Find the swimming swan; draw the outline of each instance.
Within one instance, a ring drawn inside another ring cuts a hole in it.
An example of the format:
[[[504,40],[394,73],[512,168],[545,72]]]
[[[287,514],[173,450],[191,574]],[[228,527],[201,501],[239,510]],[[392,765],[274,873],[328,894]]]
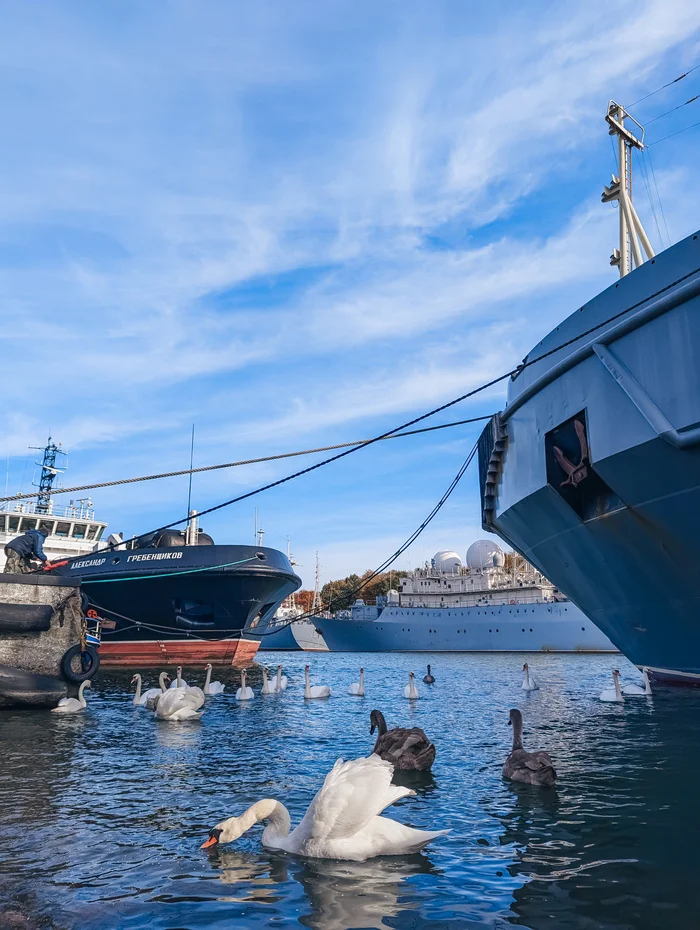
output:
[[[364,687],[364,669],[360,667],[359,679],[359,683],[355,683],[351,684],[348,690],[349,695],[364,697],[365,696]]]
[[[199,687],[170,689],[158,699],[154,716],[158,719],[174,722],[200,718],[202,713],[198,711],[205,704],[205,695]]]
[[[287,676],[282,676],[282,665],[277,665],[276,686],[276,690],[278,693],[282,691],[286,690],[288,682]]]
[[[529,691],[539,690],[539,686],[535,680],[530,676],[528,663],[524,663],[522,668],[525,673],[524,679],[522,685],[522,690]]]
[[[56,707],[52,708],[52,712],[64,714],[75,714],[86,710],[87,704],[83,693],[86,688],[91,688],[91,682],[87,680],[81,683],[78,693],[78,698],[62,698]]]
[[[265,848],[281,850],[306,857],[361,861],[377,856],[410,854],[418,851],[434,839],[450,831],[417,830],[380,815],[383,810],[400,799],[416,793],[410,789],[392,785],[393,766],[376,755],[346,762],[340,759],[335,763],[298,826],[290,833],[290,814],[280,802],[270,799],[260,800],[241,815],[224,820],[211,830],[201,849],[235,841],[258,821],[269,821],[262,834],[262,844]]]
[[[204,695],[217,695],[223,693],[225,689],[225,685],[222,682],[218,681],[211,682],[212,667],[211,663],[208,663],[206,667],[207,673],[203,690]]]
[[[643,679],[643,687],[635,684],[630,684],[622,687],[622,694],[625,696],[651,696],[652,693],[648,671],[648,667],[643,667],[642,671]]]
[[[159,681],[160,689],[150,689],[146,694],[146,708],[154,711],[162,695],[167,692],[166,682],[170,680],[170,676],[166,672],[162,672],[159,676]]]
[[[182,677],[182,667],[178,665],[177,670],[177,675],[176,679],[171,682],[170,687],[172,689],[178,689],[182,688],[186,689],[189,687],[186,681]]]
[[[388,730],[384,716],[381,711],[375,709],[370,712],[370,736],[377,729],[378,733],[373,752],[392,764],[395,769],[406,771],[429,771],[435,759],[436,751],[434,746],[420,727],[404,728],[399,727]]]
[[[427,666],[427,674],[423,677],[423,682],[427,684],[433,684],[435,681],[435,679],[431,672],[431,666],[429,663]]]
[[[513,728],[513,741],[512,750],[504,763],[502,774],[505,779],[528,784],[549,787],[554,785],[557,776],[550,756],[545,751],[530,752],[524,751],[522,739],[523,723],[522,713],[516,709],[510,709],[509,723]]]
[[[142,679],[141,675],[137,673],[131,678],[131,684],[136,683],[136,691],[132,703],[137,706],[142,706],[147,705],[148,701],[153,699],[161,694],[165,690],[165,686],[161,683],[161,688],[152,688],[141,694],[142,683]]]
[[[599,700],[605,702],[612,702],[623,703],[624,699],[619,682],[620,671],[615,669],[612,674],[614,685],[614,689],[604,689],[599,696]]]
[[[410,671],[408,684],[403,688],[403,697],[412,700],[418,699],[421,696],[415,686],[415,676],[413,671]]]
[[[263,665],[262,673],[263,679],[263,683],[261,693],[265,695],[274,694],[277,692],[276,682],[274,678],[271,682],[267,676],[267,669]]]
[[[237,689],[236,696],[236,700],[243,701],[251,700],[255,697],[253,690],[246,685],[246,678],[247,676],[244,668],[241,672],[241,686]]]
[[[327,698],[331,695],[331,691],[330,687],[323,685],[310,687],[309,669],[309,665],[305,665],[305,699],[316,699]]]

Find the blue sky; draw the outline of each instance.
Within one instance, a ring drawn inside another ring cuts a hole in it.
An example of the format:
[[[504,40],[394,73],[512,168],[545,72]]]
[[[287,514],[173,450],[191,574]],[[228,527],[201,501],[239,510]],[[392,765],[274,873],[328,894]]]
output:
[[[186,468],[192,423],[197,424],[196,465],[255,457],[375,435],[511,368],[555,323],[616,278],[607,259],[616,242],[617,213],[599,201],[614,165],[603,118],[610,96],[627,105],[700,61],[700,6],[680,0],[577,5],[497,1],[482,9],[458,2],[168,2],[40,2],[5,6],[0,37],[2,144],[0,151],[0,285],[4,365],[1,449],[10,490],[28,489],[27,446],[41,444],[49,430],[70,452],[66,485]],[[318,549],[324,578],[375,566],[410,533],[441,494],[479,433],[478,425],[373,446],[330,467],[212,516],[204,525],[219,542],[252,541],[255,504],[269,545],[291,545],[309,585]],[[651,150],[671,241],[695,231],[700,213],[696,128]],[[187,482],[182,478],[93,493],[99,514],[130,536],[185,514]],[[465,549],[481,532],[475,469],[399,566],[417,565],[439,548]],[[194,477],[193,501],[199,510],[296,469],[299,459]],[[635,110],[642,122],[700,92],[700,70]],[[492,412],[504,403],[499,387],[442,415],[443,422]],[[698,110],[690,106],[649,126],[648,142],[698,120]],[[664,225],[659,236],[639,174],[635,199],[657,250],[666,244]]]

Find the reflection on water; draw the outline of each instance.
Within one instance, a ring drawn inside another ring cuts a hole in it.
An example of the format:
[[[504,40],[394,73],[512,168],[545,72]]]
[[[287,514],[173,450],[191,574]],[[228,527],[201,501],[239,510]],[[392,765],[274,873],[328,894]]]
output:
[[[201,723],[177,725],[156,721],[148,711],[130,704],[127,673],[102,676],[95,683],[85,715],[59,718],[45,711],[5,712],[0,717],[0,926],[83,928],[307,927],[316,930],[387,927],[408,930],[519,926],[539,928],[691,928],[697,925],[694,887],[700,858],[696,841],[700,819],[695,786],[700,729],[697,691],[667,690],[617,706],[595,701],[617,658],[539,656],[529,662],[542,690],[524,694],[520,689],[522,661],[516,656],[429,656],[437,682],[413,704],[400,697],[408,669],[422,665],[414,656],[313,656],[315,672],[335,689],[329,702],[303,702],[303,655],[280,656],[291,681],[285,694],[240,705],[231,693],[209,700]],[[452,832],[419,855],[357,863],[300,859],[261,848],[261,824],[234,844],[206,853],[198,848],[211,826],[264,796],[282,799],[297,824],[336,757],[352,758],[372,751],[368,713],[376,705],[393,725],[421,726],[438,747],[433,773],[398,773],[396,780],[417,792],[387,813],[418,828],[451,828]],[[549,791],[502,781],[499,772],[512,735],[507,723],[510,706],[524,710],[526,747],[547,749],[555,760],[560,783]],[[349,699],[344,693],[362,663],[366,669],[366,700]]]

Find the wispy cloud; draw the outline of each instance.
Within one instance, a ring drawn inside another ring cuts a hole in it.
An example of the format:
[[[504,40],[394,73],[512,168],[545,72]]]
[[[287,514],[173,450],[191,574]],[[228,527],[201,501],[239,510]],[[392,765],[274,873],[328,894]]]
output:
[[[607,98],[636,99],[697,57],[700,10],[682,0],[588,4],[561,19],[542,6],[508,3],[494,13],[443,2],[393,6],[264,2],[250,6],[206,0],[197,6],[173,1],[117,9],[45,2],[7,11],[0,43],[4,73],[0,96],[7,144],[0,153],[0,305],[8,347],[4,359],[3,454],[17,457],[10,470],[17,481],[26,444],[38,442],[49,428],[80,454],[76,471],[96,477],[181,465],[189,423],[197,421],[198,454],[209,461],[368,432],[440,402],[511,366],[560,318],[611,280],[606,260],[615,241],[615,215],[595,202],[612,166],[602,116]],[[658,150],[657,174],[673,230],[690,230],[697,187],[691,155],[680,147]],[[139,530],[168,516],[168,490],[143,489],[104,499]],[[331,477],[274,502],[293,535],[311,502],[344,517]],[[384,500],[405,502],[421,488],[418,478],[406,474]],[[260,472],[228,477],[221,487],[255,484]],[[674,198],[674,172],[683,178],[688,197]],[[359,534],[372,515],[353,504]],[[339,542],[337,562],[360,557]],[[376,467],[369,463],[356,468],[360,484]],[[217,525],[229,539],[235,534],[224,516]],[[215,496],[216,483],[200,483],[201,494]],[[499,402],[492,393],[479,410]]]

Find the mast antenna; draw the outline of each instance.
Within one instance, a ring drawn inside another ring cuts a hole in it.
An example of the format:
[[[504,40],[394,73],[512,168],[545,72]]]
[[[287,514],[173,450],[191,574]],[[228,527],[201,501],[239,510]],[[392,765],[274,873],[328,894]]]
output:
[[[312,606],[312,611],[320,610],[322,605],[320,591],[320,570],[319,555],[317,550],[316,555],[315,584]]]
[[[37,498],[36,513],[50,514],[52,505],[51,491],[54,480],[65,468],[56,467],[57,455],[67,455],[62,449],[62,444],[55,444],[49,434],[46,447],[29,447],[43,451],[43,459],[41,463],[37,462],[42,468]]]
[[[642,249],[648,259],[654,258],[654,251],[633,204],[632,193],[632,149],[644,150],[644,128],[619,104],[610,100],[605,118],[610,128],[608,133],[617,137],[618,176],[613,175],[611,184],[605,187],[601,198],[603,203],[618,201],[619,207],[619,229],[620,245],[613,252],[610,258],[610,264],[619,268],[620,278],[643,264]],[[637,138],[624,124],[627,119],[640,130],[641,138]]]

